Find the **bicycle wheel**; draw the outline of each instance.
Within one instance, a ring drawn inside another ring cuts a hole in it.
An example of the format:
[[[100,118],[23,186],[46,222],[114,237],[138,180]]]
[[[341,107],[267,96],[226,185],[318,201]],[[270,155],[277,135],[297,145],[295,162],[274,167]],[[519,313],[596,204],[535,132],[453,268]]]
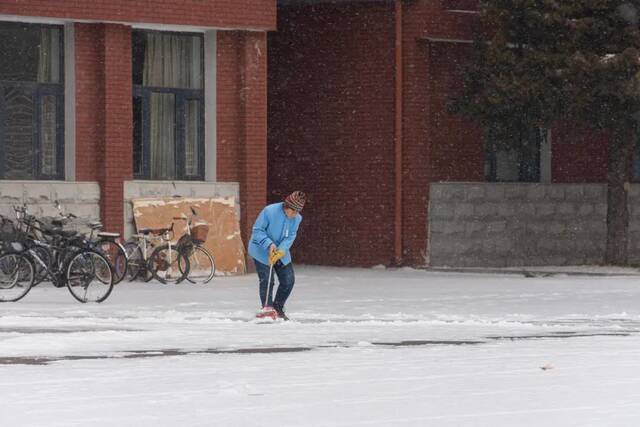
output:
[[[168,245],[162,245],[155,248],[148,261],[148,268],[152,273],[154,278],[162,283],[179,283],[185,279],[189,272],[189,259],[183,254],[178,251],[173,245],[170,249]]]
[[[32,248],[35,253],[42,263],[35,259],[33,261],[36,270],[35,273],[35,277],[33,287],[39,284],[47,278],[47,268],[51,268],[51,259],[52,259],[50,251],[46,248],[41,246],[36,246]]]
[[[194,246],[188,258],[189,260],[189,271],[186,278],[190,282],[196,284],[205,284],[211,281],[215,274],[215,263],[212,255],[204,248],[200,246]],[[180,265],[181,270],[183,270],[183,265]]]
[[[142,252],[140,248],[136,242],[130,241],[124,244],[124,248],[128,259],[127,266],[127,272],[126,274],[129,281],[135,280],[144,268],[144,262]]]
[[[124,247],[113,240],[106,239],[97,241],[96,245],[99,250],[110,262],[114,271],[114,285],[120,283],[124,278],[127,272],[128,257]]]
[[[83,250],[72,257],[69,262],[66,269],[66,283],[69,290],[75,299],[82,303],[91,302],[102,302],[109,296],[113,288],[114,274],[109,261],[104,256],[97,252],[87,250]]]
[[[127,264],[127,277],[129,281],[133,281],[137,279],[141,279],[148,282],[153,278],[152,274],[147,268],[147,263],[145,260],[141,249],[137,242],[133,241],[129,241],[124,244],[125,251],[128,259]]]
[[[6,253],[0,256],[0,302],[10,302],[17,301],[24,297],[29,291],[33,285],[35,278],[35,267],[32,260],[26,255],[19,253]]]

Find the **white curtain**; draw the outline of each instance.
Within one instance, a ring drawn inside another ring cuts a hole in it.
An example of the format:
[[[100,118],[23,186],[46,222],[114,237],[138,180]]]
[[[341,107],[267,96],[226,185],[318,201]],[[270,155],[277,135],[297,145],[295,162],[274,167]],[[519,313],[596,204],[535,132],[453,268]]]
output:
[[[41,116],[40,143],[40,152],[41,171],[44,175],[51,176],[55,176],[57,172],[57,159],[56,104],[56,97],[52,95],[48,95],[41,98],[40,114]]]
[[[190,100],[185,105],[185,174],[188,176],[194,176],[198,174],[199,167],[198,162],[199,157],[198,148],[200,138],[199,134],[200,130],[199,126],[200,108],[200,102],[196,100]]]
[[[180,34],[149,32],[145,34],[145,50],[143,74],[143,85],[149,87],[196,89],[203,89],[202,62],[202,43],[200,37]],[[151,179],[165,180],[176,179],[176,100],[174,94],[153,92],[150,101],[150,157]],[[196,175],[198,170],[197,145],[199,138],[199,102],[194,104],[189,101],[185,105],[185,154],[185,174]]]
[[[175,163],[175,95],[166,93],[152,93],[150,100],[150,170],[151,179],[160,180],[170,180],[176,178]]]
[[[160,87],[202,89],[202,57],[201,38],[194,36],[150,32],[145,34],[146,40],[143,79],[143,85]]]
[[[40,39],[37,78],[38,83],[60,83],[60,38],[59,29],[53,28],[40,28]]]

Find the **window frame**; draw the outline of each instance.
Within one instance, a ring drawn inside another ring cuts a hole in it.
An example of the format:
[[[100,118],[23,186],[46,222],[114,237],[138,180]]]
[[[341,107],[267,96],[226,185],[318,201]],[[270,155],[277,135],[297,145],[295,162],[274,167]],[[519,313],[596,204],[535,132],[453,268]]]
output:
[[[142,147],[141,151],[142,161],[142,172],[135,172],[138,168],[134,161],[136,157],[132,158],[134,174],[134,179],[145,180],[151,180],[150,151],[150,101],[152,93],[164,93],[173,94],[175,98],[175,149],[174,158],[176,169],[176,175],[175,180],[192,181],[205,181],[205,59],[204,34],[200,33],[138,29],[134,29],[132,33],[132,44],[134,34],[157,33],[199,37],[201,41],[202,59],[201,63],[202,89],[172,88],[153,86],[148,86],[133,83],[133,76],[136,71],[132,70],[133,95],[132,102],[137,98],[141,98],[142,114],[142,124],[141,129]],[[186,118],[185,113],[185,104],[191,100],[197,100],[200,104],[197,130],[199,135],[197,156],[199,160],[197,175],[186,175],[185,156],[178,153],[185,153]],[[138,143],[135,139],[135,116],[134,119],[134,137],[133,144]]]
[[[0,25],[7,23],[42,28],[54,28],[60,31],[59,42],[59,59],[60,68],[59,83],[43,83],[30,81],[0,80],[0,91],[4,91],[6,87],[17,87],[28,90],[32,94],[34,105],[34,110],[32,122],[32,143],[33,149],[31,177],[26,180],[65,180],[65,65],[64,25],[28,23],[24,22],[0,21]],[[44,174],[41,167],[42,153],[41,146],[42,122],[41,109],[42,99],[46,96],[54,96],[56,100],[56,173],[52,175]],[[3,100],[5,96],[0,96],[0,142],[4,143],[6,131],[6,106]],[[0,180],[13,180],[5,177],[6,169],[6,151],[3,145],[0,150]]]

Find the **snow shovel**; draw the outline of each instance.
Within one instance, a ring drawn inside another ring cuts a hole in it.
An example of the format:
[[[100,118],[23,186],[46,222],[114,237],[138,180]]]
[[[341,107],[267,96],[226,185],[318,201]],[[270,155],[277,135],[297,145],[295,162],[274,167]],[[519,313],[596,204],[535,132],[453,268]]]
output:
[[[271,285],[273,274],[274,264],[271,264],[270,266],[268,282],[267,291],[265,296],[265,300],[262,308],[260,312],[255,317],[262,318],[272,318],[274,321],[277,317],[277,314],[273,307],[268,306],[268,299],[271,289]]]

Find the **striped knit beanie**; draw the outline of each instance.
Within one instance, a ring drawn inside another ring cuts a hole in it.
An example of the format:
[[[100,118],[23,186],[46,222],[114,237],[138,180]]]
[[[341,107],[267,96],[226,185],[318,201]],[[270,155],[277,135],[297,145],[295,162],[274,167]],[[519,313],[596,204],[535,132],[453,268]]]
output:
[[[300,191],[295,191],[287,196],[284,202],[285,206],[294,210],[298,212],[302,211],[303,208],[306,201],[306,196],[304,192]]]

